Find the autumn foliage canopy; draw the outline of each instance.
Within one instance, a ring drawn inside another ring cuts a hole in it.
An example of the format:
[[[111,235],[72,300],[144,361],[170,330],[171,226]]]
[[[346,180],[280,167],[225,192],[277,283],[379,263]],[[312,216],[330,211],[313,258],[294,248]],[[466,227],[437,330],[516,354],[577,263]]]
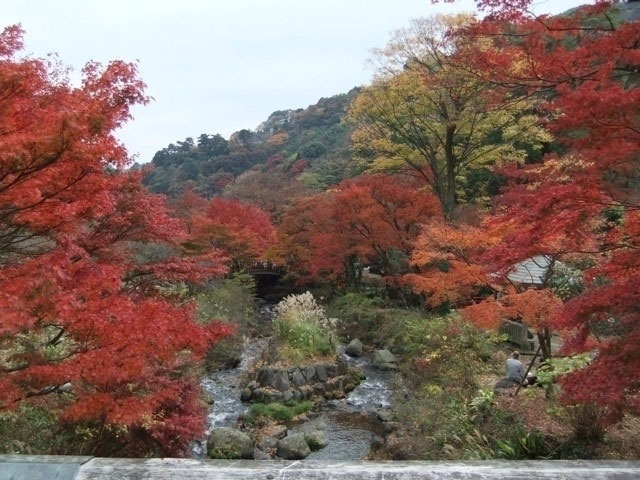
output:
[[[129,162],[126,150],[113,138],[113,131],[129,119],[131,106],[147,102],[135,65],[119,62],[86,65],[81,87],[71,86],[57,67],[39,59],[16,58],[23,39],[19,27],[9,27],[0,34],[0,263],[0,346],[0,409],[13,409],[23,401],[59,394],[64,397],[63,418],[71,421],[117,425],[136,430],[166,453],[184,452],[188,442],[203,429],[202,412],[194,379],[179,373],[201,356],[209,344],[226,332],[221,327],[195,325],[190,305],[177,304],[159,295],[156,286],[165,281],[199,281],[225,273],[224,255],[218,249],[187,257],[178,246],[187,237],[183,222],[170,216],[161,196],[151,195],[142,187],[140,174],[123,171]],[[165,244],[167,253],[161,258],[144,258],[141,244]],[[132,444],[128,454],[137,452]]]
[[[589,366],[565,378],[563,383],[567,401],[594,403],[603,407],[610,419],[618,419],[625,410],[640,411],[640,384],[637,375],[629,374],[640,368],[637,345],[640,338],[640,314],[637,307],[640,300],[640,266],[637,253],[639,241],[638,156],[640,152],[640,93],[638,71],[640,64],[640,22],[621,22],[608,10],[612,2],[602,1],[582,7],[571,15],[535,17],[528,9],[530,1],[484,0],[476,3],[489,14],[484,20],[451,34],[484,39],[482,47],[461,56],[457,61],[468,65],[495,85],[516,95],[535,96],[544,100],[538,106],[542,120],[560,146],[537,163],[503,169],[508,183],[482,227],[484,231],[502,232],[500,242],[471,264],[487,265],[502,278],[512,265],[535,255],[547,255],[554,259],[580,259],[584,292],[570,298],[563,304],[549,292],[518,293],[518,302],[509,294],[502,307],[519,310],[534,321],[565,332],[564,353],[591,351],[596,356]],[[433,250],[425,238],[413,258],[418,260]],[[478,318],[490,319],[486,306],[476,305]],[[478,277],[462,277],[463,290]],[[467,265],[451,272],[473,272],[475,268]],[[418,289],[425,279],[418,279]]]
[[[316,157],[274,155],[237,178],[225,171],[212,177],[218,197],[202,198],[188,188],[172,202],[148,192],[140,182],[147,171],[129,170],[130,157],[113,133],[131,118],[131,107],[149,102],[134,64],[116,61],[105,66],[89,62],[77,87],[66,78],[63,66],[40,59],[19,57],[23,32],[15,25],[0,33],[0,411],[55,398],[62,422],[120,428],[128,433],[119,454],[143,454],[186,454],[189,442],[203,433],[204,413],[195,369],[208,347],[229,331],[213,320],[206,325],[195,323],[194,305],[166,287],[178,284],[190,287],[267,260],[286,268],[293,285],[313,284],[360,291],[366,266],[376,270],[385,289],[428,310],[453,309],[478,327],[495,330],[505,318],[525,322],[537,335],[545,358],[550,357],[552,332],[562,333],[562,354],[589,352],[592,362],[561,379],[565,403],[596,405],[606,421],[615,422],[627,412],[640,413],[640,104],[640,23],[611,16],[611,2],[600,0],[561,17],[536,16],[529,11],[531,0],[477,0],[483,19],[467,16],[414,23],[415,37],[401,32],[383,54],[387,69],[358,95],[346,113],[356,166],[325,189],[296,181],[318,166]],[[534,257],[545,257],[550,269],[538,283],[524,284],[510,280],[513,267]],[[273,149],[290,141],[287,133],[274,133],[265,141]],[[252,146],[238,135],[231,140],[244,150]]]

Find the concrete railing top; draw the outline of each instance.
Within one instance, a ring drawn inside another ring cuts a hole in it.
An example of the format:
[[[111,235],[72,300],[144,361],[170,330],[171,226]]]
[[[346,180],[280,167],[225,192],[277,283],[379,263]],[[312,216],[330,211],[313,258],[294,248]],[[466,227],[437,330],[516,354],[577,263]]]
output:
[[[52,456],[0,455],[0,480],[167,480],[171,479],[208,480],[378,480],[418,480],[435,479],[468,480],[503,479],[565,479],[569,480],[630,479],[640,479],[640,462],[618,461],[485,461],[463,462],[409,462],[401,461],[379,462],[360,462],[280,461],[165,459],[132,459]]]

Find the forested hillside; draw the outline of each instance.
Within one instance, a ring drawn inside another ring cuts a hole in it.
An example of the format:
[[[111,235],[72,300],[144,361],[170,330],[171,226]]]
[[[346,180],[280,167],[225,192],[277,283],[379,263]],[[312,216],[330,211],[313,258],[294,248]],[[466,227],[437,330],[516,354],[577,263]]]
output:
[[[276,111],[254,130],[241,130],[233,134],[228,140],[217,134],[202,134],[197,139],[189,138],[169,145],[155,154],[152,161],[153,169],[144,182],[152,192],[177,196],[188,186],[197,193],[206,196],[221,194],[228,185],[239,179],[239,190],[245,182],[254,181],[258,171],[292,178],[297,177],[303,185],[313,188],[322,188],[338,182],[349,175],[349,137],[350,127],[342,121],[348,106],[359,90],[354,89],[347,93],[321,99],[315,104],[303,109]],[[251,170],[251,180],[241,176]]]

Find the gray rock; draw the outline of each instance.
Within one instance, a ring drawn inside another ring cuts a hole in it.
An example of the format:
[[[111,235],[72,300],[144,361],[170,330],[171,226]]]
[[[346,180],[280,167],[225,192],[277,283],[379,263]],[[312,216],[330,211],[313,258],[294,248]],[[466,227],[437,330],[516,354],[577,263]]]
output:
[[[388,422],[392,420],[393,416],[392,411],[388,409],[384,410],[380,410],[376,412],[376,416],[379,421],[384,422]]]
[[[282,458],[289,460],[298,460],[306,458],[311,452],[309,447],[302,434],[296,434],[285,437],[284,439],[278,441],[277,450],[277,455]]]
[[[351,379],[347,379],[344,383],[343,385],[343,389],[345,393],[349,393],[355,389],[358,385],[355,381]]]
[[[345,350],[345,351],[349,356],[354,357],[360,357],[363,353],[363,346],[362,342],[358,339],[353,339],[347,346]]]
[[[397,369],[397,365],[394,363],[383,363],[378,365],[377,364],[377,368],[382,371],[386,371],[395,370]]]
[[[287,390],[282,393],[282,400],[285,402],[287,402],[293,399],[294,397],[293,393],[291,390]]]
[[[320,382],[313,385],[313,395],[318,396],[323,396],[325,392],[325,384]]]
[[[268,367],[264,367],[258,371],[257,380],[258,383],[263,386],[271,386],[274,380],[274,375],[277,370]]]
[[[208,440],[208,456],[211,458],[242,459],[249,459],[253,458],[254,450],[253,442],[249,436],[239,430],[231,428],[221,427],[213,430]]]
[[[303,400],[303,396],[300,390],[293,390],[293,399],[297,402],[299,402]]]
[[[318,364],[314,366],[318,380],[322,382],[326,382],[328,378],[327,369],[326,371],[327,365],[325,364]]]
[[[299,390],[302,396],[302,400],[307,400],[311,398],[313,395],[313,387],[312,387],[308,385],[303,385],[305,386],[301,386]]]
[[[277,446],[278,439],[277,438],[269,437],[265,437],[259,441],[257,445],[259,449],[260,449],[264,451],[268,449],[275,449]],[[285,430],[285,435],[286,433],[286,428]]]
[[[274,375],[271,384],[272,387],[281,392],[285,392],[290,388],[290,384],[287,371],[285,370],[278,370]]]
[[[327,436],[325,432],[321,430],[312,430],[304,433],[304,438],[306,442],[311,450],[319,450],[323,448],[328,445],[329,441]]]
[[[316,418],[320,416],[320,412],[314,411],[313,410],[306,412],[306,414],[307,418],[312,419]]]
[[[288,430],[286,426],[282,425],[281,425],[272,433],[272,437],[275,437],[276,439],[280,439],[284,438],[287,434]]]
[[[342,390],[343,388],[343,381],[342,377],[335,377],[328,380],[325,385],[326,385],[326,390],[329,391]]]
[[[313,381],[316,377],[316,371],[314,367],[312,366],[307,366],[303,371],[303,373],[306,379],[307,383],[312,383]]]
[[[339,375],[338,370],[339,370],[337,365],[328,364],[326,367],[327,376],[331,378],[336,376]]]
[[[348,366],[347,362],[343,359],[339,357],[337,361],[338,375],[342,375],[346,374],[348,370]]]
[[[264,387],[262,388],[258,388],[254,390],[252,395],[252,399],[259,402],[264,403],[280,402],[283,401],[283,393],[268,387]]]
[[[296,368],[291,374],[291,381],[293,385],[298,387],[303,385],[307,383],[307,382],[304,376],[300,370],[300,369]]]
[[[264,451],[257,448],[254,449],[253,458],[255,460],[270,460],[271,456]]]
[[[377,350],[374,353],[372,362],[373,366],[378,367],[384,364],[395,364],[397,360],[395,356],[387,349]]]
[[[253,392],[252,391],[250,388],[244,388],[241,394],[241,401],[245,402],[249,401],[252,397]]]

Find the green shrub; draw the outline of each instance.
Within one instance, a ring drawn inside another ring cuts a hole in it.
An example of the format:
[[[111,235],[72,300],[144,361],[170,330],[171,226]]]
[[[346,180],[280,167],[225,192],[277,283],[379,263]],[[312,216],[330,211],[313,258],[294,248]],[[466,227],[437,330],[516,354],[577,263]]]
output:
[[[523,460],[550,459],[556,454],[555,450],[545,441],[541,435],[536,432],[527,432],[520,430],[511,438],[507,440],[497,440],[498,453],[503,458],[510,460]]]
[[[291,406],[294,416],[296,416],[305,413],[313,408],[313,402],[309,401],[304,401],[302,402],[294,402]]]
[[[17,411],[5,411],[0,414],[0,453],[7,454],[41,454],[64,453],[64,446],[66,439],[60,438],[57,442],[56,433],[58,429],[58,418],[54,409],[37,407],[22,403]]]
[[[72,394],[63,394],[40,399],[38,405],[23,403],[16,410],[0,412],[0,454],[65,455],[123,456],[134,457],[143,457],[162,456],[163,452],[149,433],[142,428],[130,427],[93,422],[62,422],[59,417],[61,411],[71,400]]]
[[[264,404],[262,403],[256,403],[251,406],[250,413],[252,417],[267,417],[280,422],[285,422],[290,420],[294,417],[310,410],[313,406],[313,402],[308,401],[298,402],[292,401],[285,404],[275,403]]]
[[[491,389],[480,389],[477,395],[472,399],[470,403],[471,411],[476,415],[483,417],[489,414],[495,405],[496,403],[495,392]]]
[[[255,295],[255,285],[250,275],[239,273],[228,279],[219,279],[211,282],[199,292],[196,295],[198,320],[202,323],[208,323],[214,319],[228,323],[233,323],[239,326],[246,326],[254,318],[257,309]]]
[[[494,367],[491,335],[475,328],[454,314],[444,316],[430,315],[417,311],[406,311],[402,314],[394,316],[394,332],[388,332],[387,337],[398,345],[404,355],[400,368],[404,376],[407,395],[398,395],[394,400],[394,414],[398,421],[413,426],[413,431],[407,437],[407,458],[428,460],[445,459],[484,459],[496,457],[496,439],[508,437],[518,423],[494,407],[495,399],[493,390],[478,390],[478,374],[491,372]]]
[[[219,446],[212,449],[208,452],[209,458],[216,459],[223,459],[236,460],[241,458],[241,456],[237,449],[227,445],[222,445],[224,446]]]
[[[257,308],[252,277],[245,274],[237,274],[229,279],[221,279],[213,281],[196,294],[197,312],[199,321],[204,324],[216,321],[231,325],[234,329],[234,334],[219,340],[211,346],[207,353],[205,361],[206,368],[210,370],[235,366],[237,362],[244,345],[243,338],[247,333],[251,322],[256,315]]]
[[[300,295],[290,295],[280,302],[276,308],[276,316],[274,324],[275,335],[287,346],[282,352],[292,360],[296,361],[313,357],[319,355],[329,355],[335,351],[335,319],[328,318],[323,310],[316,302],[311,293],[307,292]]]
[[[604,437],[606,429],[603,419],[603,411],[601,407],[592,403],[587,403],[567,406],[562,410],[564,410],[574,433],[574,438],[586,441],[597,442],[601,441]]]
[[[446,316],[429,316],[415,313],[405,316],[398,329],[403,332],[401,344],[410,363],[405,365],[403,370],[411,381],[419,383],[426,379],[444,389],[452,389],[458,391],[468,400],[477,393],[477,375],[490,371],[493,348],[488,334],[477,329],[454,314]]]

